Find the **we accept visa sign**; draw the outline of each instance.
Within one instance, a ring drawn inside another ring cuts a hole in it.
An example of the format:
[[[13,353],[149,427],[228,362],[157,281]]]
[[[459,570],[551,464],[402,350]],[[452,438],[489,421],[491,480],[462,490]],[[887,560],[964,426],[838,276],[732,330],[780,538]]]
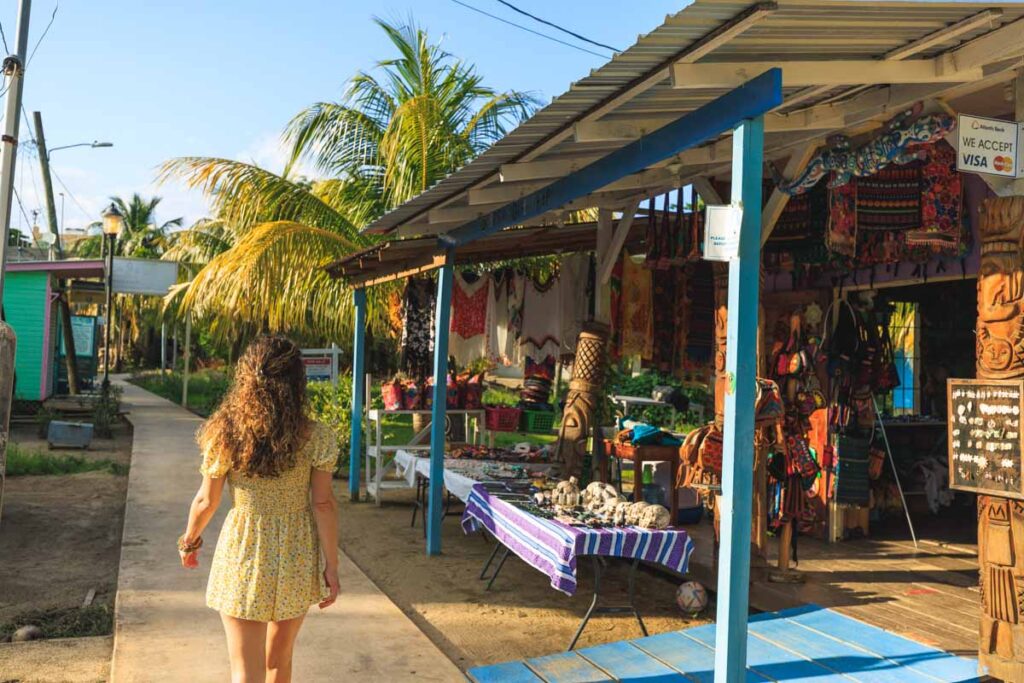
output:
[[[1020,177],[1021,125],[1001,120],[959,114],[957,131],[958,139],[957,171],[1013,177]]]

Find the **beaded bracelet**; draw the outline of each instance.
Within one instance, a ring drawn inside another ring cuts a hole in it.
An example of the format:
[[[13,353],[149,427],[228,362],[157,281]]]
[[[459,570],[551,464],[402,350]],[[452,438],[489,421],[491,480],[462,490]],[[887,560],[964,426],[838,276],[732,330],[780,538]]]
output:
[[[183,534],[177,539],[177,547],[179,552],[188,554],[198,551],[203,546],[203,540],[201,536],[190,543],[185,540],[185,535]]]

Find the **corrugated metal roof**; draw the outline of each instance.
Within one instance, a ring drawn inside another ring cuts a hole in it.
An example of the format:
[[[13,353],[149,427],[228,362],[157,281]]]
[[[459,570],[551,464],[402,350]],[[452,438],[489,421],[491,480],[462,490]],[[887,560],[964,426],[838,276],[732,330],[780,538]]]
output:
[[[429,209],[470,205],[466,190],[497,182],[502,164],[525,161],[540,161],[605,155],[629,141],[576,142],[572,125],[581,119],[606,121],[629,120],[636,117],[682,116],[726,92],[723,88],[676,89],[667,76],[669,66],[678,60],[701,64],[710,62],[861,59],[882,60],[889,54],[982,13],[982,20],[946,39],[934,41],[912,52],[913,58],[929,58],[1024,17],[1024,6],[1019,2],[881,2],[853,0],[784,0],[755,4],[725,0],[697,0],[691,5],[666,19],[660,27],[640,37],[634,45],[582,79],[470,163],[366,227],[368,232],[385,233],[406,225],[406,236],[449,230],[466,221],[458,219],[429,226],[426,219]],[[803,109],[843,93],[862,97],[881,87],[875,83],[867,88],[785,88],[787,103],[778,111],[786,113]],[[894,95],[909,97],[955,89],[958,84],[931,85],[867,99],[863,119],[908,105]],[[828,133],[819,129],[810,136],[806,130],[767,133],[766,151],[786,149],[806,139]],[[838,131],[859,120],[848,117]],[[481,214],[494,207],[481,204]]]

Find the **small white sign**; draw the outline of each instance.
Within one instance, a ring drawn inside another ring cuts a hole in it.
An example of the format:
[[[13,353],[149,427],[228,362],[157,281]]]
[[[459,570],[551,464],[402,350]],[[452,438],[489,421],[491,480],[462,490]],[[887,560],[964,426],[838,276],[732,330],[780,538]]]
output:
[[[707,205],[706,210],[705,233],[703,253],[703,259],[713,261],[729,261],[739,257],[739,242],[743,211],[741,207],[734,205]]]
[[[324,357],[303,357],[303,362],[307,381],[333,381],[332,363],[330,358]]]
[[[1017,123],[1000,120],[961,114],[958,117],[957,131],[958,139],[957,170],[962,172],[986,174],[1018,178],[1020,142],[1020,127]]]

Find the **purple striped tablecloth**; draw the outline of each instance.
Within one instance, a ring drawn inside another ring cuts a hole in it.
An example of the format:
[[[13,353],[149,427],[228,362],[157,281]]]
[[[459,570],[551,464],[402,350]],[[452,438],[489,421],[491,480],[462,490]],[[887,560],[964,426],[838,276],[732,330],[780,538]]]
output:
[[[550,577],[552,587],[569,595],[574,594],[577,586],[577,556],[598,555],[642,560],[661,564],[680,573],[686,572],[694,544],[684,529],[653,530],[630,527],[589,528],[570,526],[554,520],[540,518],[489,494],[483,486],[475,485],[470,493],[462,519],[463,529],[467,534],[484,528],[526,563]]]

